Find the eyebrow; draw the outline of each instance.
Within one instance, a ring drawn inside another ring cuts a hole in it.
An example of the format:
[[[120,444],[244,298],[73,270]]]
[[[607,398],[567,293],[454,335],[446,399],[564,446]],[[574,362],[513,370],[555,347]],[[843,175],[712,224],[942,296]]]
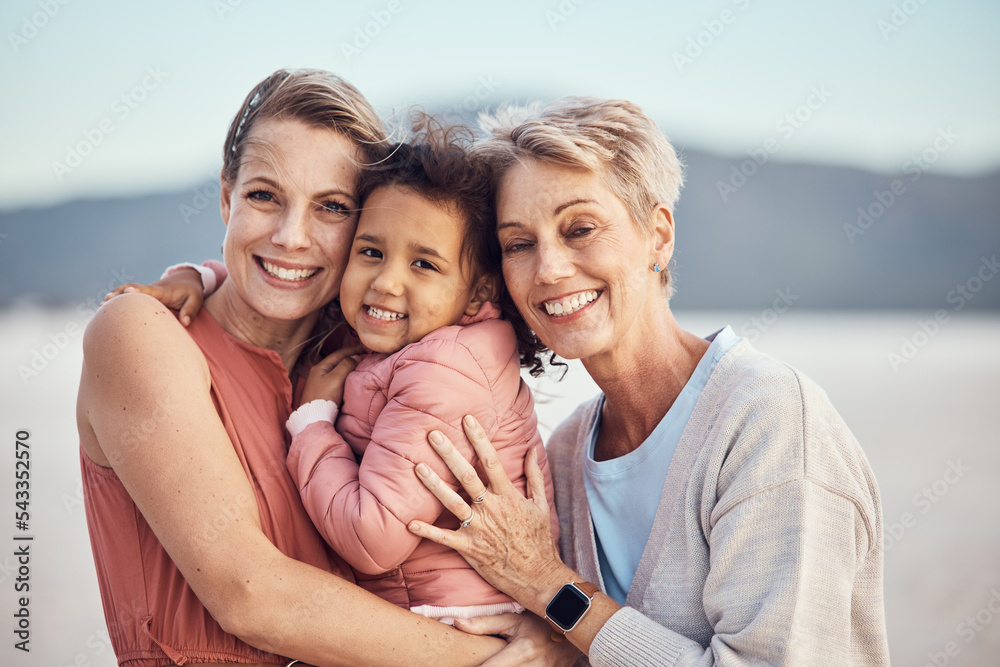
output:
[[[566,209],[579,204],[598,203],[596,200],[588,199],[576,199],[559,205],[553,210],[553,215],[557,215]],[[508,227],[524,227],[522,223],[514,221],[499,222],[496,228],[497,232]]]
[[[435,257],[445,262],[449,261],[441,255],[434,249],[429,247],[416,244],[410,244],[410,248],[419,254],[422,254],[430,256]]]
[[[253,183],[258,182],[265,184],[276,190],[281,190],[280,186],[277,182],[272,179],[262,176],[256,176],[249,179],[245,182],[248,185]]]
[[[442,261],[447,262],[449,261],[436,250],[430,247],[418,244],[410,243],[408,247],[416,253],[436,257]],[[375,244],[379,244],[384,242],[383,238],[379,236],[367,233],[356,236],[355,241],[362,241]]]
[[[579,204],[588,203],[598,203],[594,200],[590,199],[577,199],[569,202],[564,203],[558,206],[554,210],[554,214],[559,214],[564,210],[568,208]]]

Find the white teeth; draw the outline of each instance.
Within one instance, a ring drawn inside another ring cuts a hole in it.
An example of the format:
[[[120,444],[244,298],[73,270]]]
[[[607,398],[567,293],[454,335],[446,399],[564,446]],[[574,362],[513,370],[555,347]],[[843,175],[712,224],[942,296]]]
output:
[[[581,309],[598,298],[600,293],[596,290],[590,290],[574,294],[557,301],[548,301],[543,304],[548,314],[553,315],[568,315]]]
[[[394,321],[403,319],[407,317],[405,314],[387,310],[383,310],[372,306],[366,306],[366,311],[369,316],[386,321]]]
[[[291,281],[302,281],[308,279],[318,271],[318,269],[287,269],[276,265],[262,259],[261,263],[266,272],[273,276],[282,280]]]

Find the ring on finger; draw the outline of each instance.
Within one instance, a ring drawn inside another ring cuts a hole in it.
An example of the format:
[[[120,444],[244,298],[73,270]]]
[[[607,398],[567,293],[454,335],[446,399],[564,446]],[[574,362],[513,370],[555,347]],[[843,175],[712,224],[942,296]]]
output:
[[[484,502],[487,491],[485,489],[477,498],[473,499],[473,503],[479,504]]]
[[[470,508],[471,514],[468,519],[461,522],[461,527],[464,528],[468,527],[476,516],[474,508]]]

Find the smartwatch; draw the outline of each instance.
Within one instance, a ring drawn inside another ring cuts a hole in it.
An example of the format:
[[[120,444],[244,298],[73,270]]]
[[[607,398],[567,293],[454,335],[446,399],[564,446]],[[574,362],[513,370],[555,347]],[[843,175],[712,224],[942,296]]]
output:
[[[596,585],[586,582],[573,582],[563,586],[547,605],[545,617],[556,632],[564,634],[574,629],[587,612],[591,606],[593,598],[599,589]]]

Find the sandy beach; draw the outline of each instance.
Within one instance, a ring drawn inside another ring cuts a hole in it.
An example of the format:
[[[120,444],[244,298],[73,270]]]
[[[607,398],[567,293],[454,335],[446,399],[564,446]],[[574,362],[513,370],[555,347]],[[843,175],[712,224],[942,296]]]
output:
[[[885,591],[890,648],[894,665],[996,666],[1000,647],[1000,566],[1000,316],[954,314],[930,336],[926,324],[932,313],[811,313],[790,311],[762,330],[749,324],[755,313],[679,313],[683,327],[703,336],[726,324],[752,338],[759,348],[799,368],[823,386],[865,449],[880,485],[886,530]],[[33,667],[109,667],[116,664],[106,634],[82,507],[74,408],[87,309],[0,311],[0,433],[5,444],[0,459],[0,497],[8,502],[7,524],[0,532],[0,638],[0,664]],[[577,404],[597,391],[581,367],[575,363],[562,383],[548,377],[534,383],[543,437]],[[21,429],[30,432],[30,519],[26,530],[17,530],[13,508],[16,440]],[[20,596],[29,596],[29,653],[15,649]],[[19,575],[15,547],[30,544],[29,592],[15,592]],[[894,362],[890,352],[905,360]]]

